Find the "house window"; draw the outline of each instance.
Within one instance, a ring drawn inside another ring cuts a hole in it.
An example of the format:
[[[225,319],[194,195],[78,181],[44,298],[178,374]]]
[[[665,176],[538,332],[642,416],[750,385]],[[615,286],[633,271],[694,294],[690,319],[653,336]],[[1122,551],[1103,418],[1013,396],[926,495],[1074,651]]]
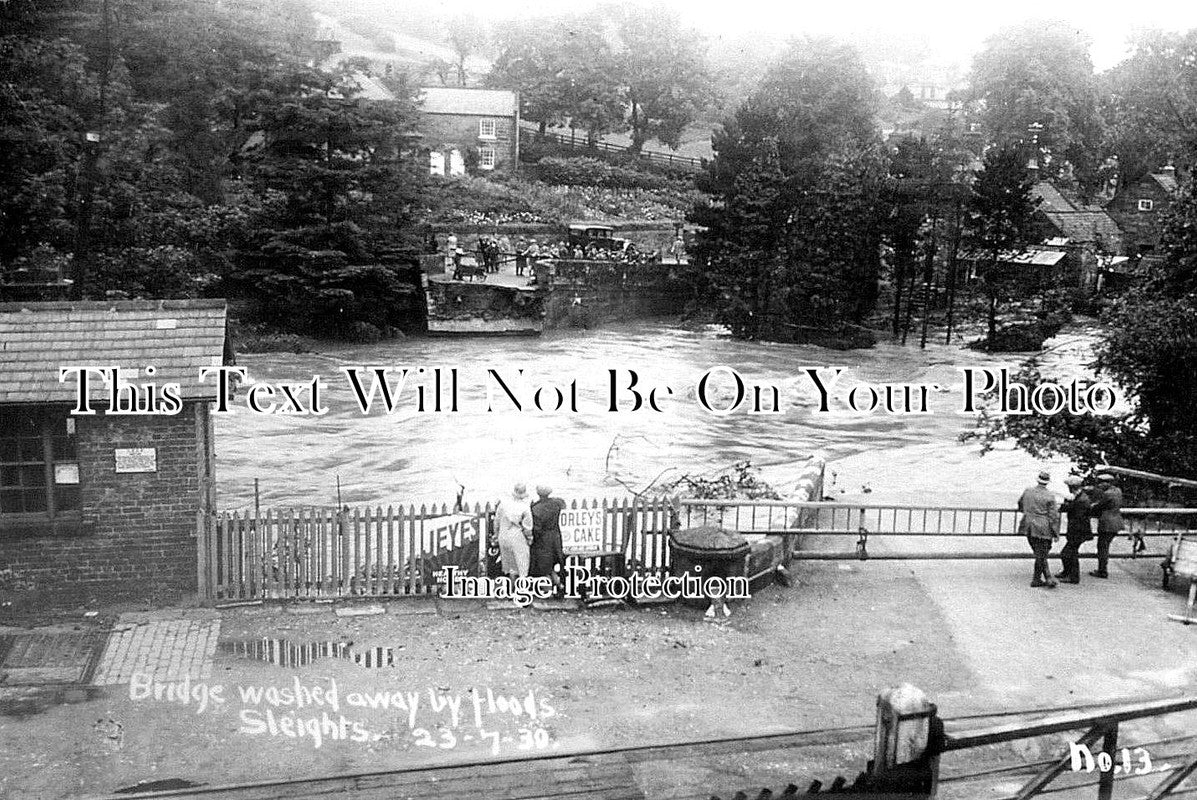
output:
[[[1150,199],[1138,199],[1138,211],[1152,211],[1154,207],[1154,202]]]
[[[495,168],[496,152],[494,148],[488,147],[483,147],[479,149],[479,169],[491,170]]]
[[[488,118],[480,120],[479,125],[479,138],[484,139],[497,139],[497,127],[496,120]]]
[[[0,406],[0,521],[6,529],[9,523],[37,523],[77,517],[80,506],[79,468],[74,418],[70,417],[65,410],[46,407]]]

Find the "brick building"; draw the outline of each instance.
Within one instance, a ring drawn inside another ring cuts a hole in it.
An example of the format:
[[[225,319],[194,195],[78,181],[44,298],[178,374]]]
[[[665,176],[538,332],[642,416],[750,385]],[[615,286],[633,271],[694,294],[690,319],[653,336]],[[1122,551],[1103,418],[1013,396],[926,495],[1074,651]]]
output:
[[[199,381],[199,369],[231,362],[224,301],[216,300],[144,301],[0,304],[0,459],[0,593],[15,597],[65,596],[72,600],[114,596],[172,599],[197,591],[197,512],[214,510],[214,449],[210,405],[216,398],[213,380]],[[86,388],[92,413],[86,415],[76,375],[60,380],[61,367],[118,367],[126,384],[115,402],[122,413],[113,413],[110,382],[94,371]],[[177,401],[163,400],[163,388],[177,383]],[[145,386],[155,386],[156,401],[151,401]]]
[[[1146,175],[1137,182],[1120,188],[1106,208],[1124,233],[1129,256],[1151,256],[1158,253],[1162,228],[1162,219],[1169,209],[1178,190],[1178,185],[1174,167],[1168,166],[1159,172]]]
[[[465,167],[472,165],[479,171],[503,170],[514,171],[519,165],[519,112],[518,95],[514,91],[461,88],[427,87],[420,89],[421,131],[430,153],[430,170],[433,174],[452,175],[462,174]]]

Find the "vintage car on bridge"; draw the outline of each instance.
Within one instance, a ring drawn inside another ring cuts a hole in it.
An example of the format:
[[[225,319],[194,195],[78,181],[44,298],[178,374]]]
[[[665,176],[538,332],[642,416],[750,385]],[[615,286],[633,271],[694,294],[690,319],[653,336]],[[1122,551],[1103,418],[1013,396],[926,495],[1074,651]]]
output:
[[[572,247],[599,247],[612,252],[633,254],[638,249],[630,240],[614,236],[614,228],[606,225],[581,222],[568,224],[568,244]]]

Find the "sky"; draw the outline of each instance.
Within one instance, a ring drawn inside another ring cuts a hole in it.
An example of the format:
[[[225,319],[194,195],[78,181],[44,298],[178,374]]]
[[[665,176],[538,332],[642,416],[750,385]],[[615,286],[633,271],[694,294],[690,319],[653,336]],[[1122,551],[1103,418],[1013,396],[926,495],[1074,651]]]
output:
[[[902,33],[919,32],[929,35],[938,58],[967,64],[987,36],[1002,27],[1028,19],[1049,18],[1074,27],[1093,41],[1091,54],[1098,71],[1120,62],[1126,51],[1126,40],[1136,27],[1184,30],[1197,27],[1197,2],[1168,2],[1145,0],[1133,3],[1111,3],[1100,0],[1003,0],[997,3],[964,2],[945,0],[867,0],[820,0],[816,2],[761,0],[661,0],[679,11],[684,20],[712,37],[752,34],[782,38],[806,33],[848,36],[865,27]],[[430,0],[426,4],[449,16],[466,11],[488,19],[562,13],[560,0]],[[598,0],[574,0],[568,8],[581,11]]]

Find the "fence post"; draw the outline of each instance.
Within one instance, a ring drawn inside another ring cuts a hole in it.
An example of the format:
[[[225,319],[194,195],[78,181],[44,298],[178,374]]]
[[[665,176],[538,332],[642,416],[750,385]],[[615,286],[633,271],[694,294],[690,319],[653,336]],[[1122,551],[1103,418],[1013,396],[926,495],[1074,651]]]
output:
[[[870,789],[906,793],[929,798],[934,798],[938,781],[938,752],[942,726],[937,716],[937,709],[924,692],[911,684],[902,684],[878,695],[874,742],[874,757],[870,764],[868,779]]]
[[[1102,751],[1109,756],[1111,765],[1117,763],[1117,748],[1119,723],[1114,722],[1106,728],[1102,741]],[[1104,770],[1099,773],[1098,800],[1112,800],[1114,785],[1114,772],[1112,768],[1108,770]]]
[[[206,604],[212,601],[213,597],[212,585],[210,580],[209,551],[208,541],[209,537],[209,527],[207,523],[207,511],[202,509],[197,511],[196,528],[197,552],[197,590],[198,598],[201,604]]]

